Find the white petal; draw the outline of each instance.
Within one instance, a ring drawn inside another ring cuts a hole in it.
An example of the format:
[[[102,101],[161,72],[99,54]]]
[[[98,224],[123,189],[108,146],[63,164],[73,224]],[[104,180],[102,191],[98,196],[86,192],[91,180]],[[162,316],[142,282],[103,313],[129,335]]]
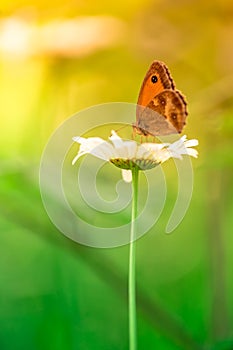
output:
[[[148,157],[150,153],[150,151],[146,149],[147,148],[142,145],[140,145],[137,150],[136,157],[137,159],[141,159],[145,158],[144,159]]]
[[[194,149],[190,148],[188,149],[187,150],[187,154],[194,157],[195,158],[199,157],[198,156],[198,151]]]
[[[121,158],[130,159],[135,158],[138,145],[137,145],[136,141],[130,140],[125,141],[120,138],[115,131],[112,130],[112,134],[110,138],[109,136],[110,141],[112,142],[117,155],[116,157]]]
[[[77,154],[73,160],[72,163],[73,166],[77,160],[78,160],[81,155],[79,154]]]
[[[194,139],[190,140],[188,140],[184,142],[186,148],[187,147],[193,147],[198,145],[199,144],[198,140]]]
[[[91,147],[91,149],[94,145],[95,146],[104,142],[107,142],[101,138],[97,137],[84,138],[82,137],[77,136],[72,138],[73,140],[74,141],[82,145],[86,145],[87,147]]]
[[[110,161],[108,160],[115,157],[115,152],[114,147],[110,144],[106,142],[101,144],[100,144],[96,146],[91,150],[90,149],[89,153],[97,157],[98,158],[102,159],[106,161]]]
[[[167,148],[165,148],[161,150],[159,155],[157,155],[158,162],[159,160],[162,163],[166,161],[172,157],[171,151],[170,153]]]
[[[78,153],[76,157],[74,159],[72,163],[73,165],[77,160],[78,158],[85,154],[91,154],[99,158],[107,161],[111,158],[115,156],[115,151],[113,146],[108,142],[100,138],[96,137],[86,138],[88,139],[81,137],[74,137],[73,140],[81,145]]]
[[[186,150],[185,153],[171,152],[170,150],[169,154],[170,152],[170,157],[166,159],[173,158],[182,159],[182,154],[188,154]]]
[[[132,174],[131,170],[128,170],[122,169],[122,177],[124,181],[128,183],[132,182]]]
[[[111,136],[109,138],[110,140],[113,144],[115,148],[118,148],[123,146],[124,142],[117,134],[113,129],[111,132]]]
[[[134,141],[124,141],[124,146],[119,148],[117,148],[117,154],[119,151],[119,155],[123,158],[131,159],[135,158],[137,151],[138,146],[136,142]]]
[[[170,144],[164,144],[148,143],[143,143],[139,149],[139,153],[138,151],[137,156],[144,158],[150,159],[156,162],[160,163],[165,161],[171,157],[171,155],[165,147]],[[143,153],[144,151],[144,155]]]
[[[183,142],[187,140],[187,135],[183,135],[177,142],[182,141]]]
[[[172,150],[176,151],[179,150],[179,149],[184,147],[184,142],[185,142],[187,137],[186,136],[185,134],[184,136],[183,136],[178,140],[174,142],[168,146],[169,150],[174,151]]]
[[[199,153],[195,150],[189,147],[198,145],[198,140],[192,139],[194,140],[187,140],[186,135],[179,140],[168,146],[168,150],[171,154],[172,157],[182,159],[182,155],[183,155],[187,154],[196,158],[197,158],[198,154]]]
[[[157,152],[158,151],[164,148],[165,147],[171,145],[167,143],[166,144],[162,143],[161,144],[157,143],[145,143],[140,146],[143,147],[148,150],[151,151]]]

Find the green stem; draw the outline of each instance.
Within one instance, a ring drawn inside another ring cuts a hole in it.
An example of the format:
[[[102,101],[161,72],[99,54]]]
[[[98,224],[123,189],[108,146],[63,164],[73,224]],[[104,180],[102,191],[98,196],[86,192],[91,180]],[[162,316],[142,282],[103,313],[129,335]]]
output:
[[[129,262],[128,291],[129,313],[129,350],[136,350],[137,346],[137,341],[136,320],[136,298],[135,275],[135,249],[136,245],[135,236],[135,221],[137,214],[138,190],[138,173],[139,169],[136,167],[132,169],[132,203],[131,226],[130,238],[129,257]]]

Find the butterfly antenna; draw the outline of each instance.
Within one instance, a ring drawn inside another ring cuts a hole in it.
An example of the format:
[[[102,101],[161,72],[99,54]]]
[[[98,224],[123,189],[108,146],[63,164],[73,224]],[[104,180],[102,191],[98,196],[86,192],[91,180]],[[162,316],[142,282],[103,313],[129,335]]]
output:
[[[129,125],[123,125],[123,126],[119,128],[116,130],[114,131],[118,132],[123,129],[127,127]]]

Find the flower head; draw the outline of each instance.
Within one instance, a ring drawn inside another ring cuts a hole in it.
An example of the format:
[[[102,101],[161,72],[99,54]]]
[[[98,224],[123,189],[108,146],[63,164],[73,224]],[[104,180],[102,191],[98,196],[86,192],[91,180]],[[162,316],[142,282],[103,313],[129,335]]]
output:
[[[197,158],[198,154],[197,150],[190,148],[198,145],[198,141],[194,139],[192,140],[187,140],[186,136],[181,137],[179,140],[173,143],[145,143],[139,144],[133,140],[122,140],[114,130],[109,138],[110,142],[104,140],[100,138],[96,137],[85,138],[81,137],[74,137],[73,140],[81,145],[79,151],[72,163],[73,165],[83,154],[91,154],[99,158],[112,163],[122,169],[124,180],[128,182],[131,181],[130,171],[133,167],[137,167],[141,170],[145,170],[150,169],[164,162],[170,158],[177,158],[182,159],[182,155],[189,155]]]

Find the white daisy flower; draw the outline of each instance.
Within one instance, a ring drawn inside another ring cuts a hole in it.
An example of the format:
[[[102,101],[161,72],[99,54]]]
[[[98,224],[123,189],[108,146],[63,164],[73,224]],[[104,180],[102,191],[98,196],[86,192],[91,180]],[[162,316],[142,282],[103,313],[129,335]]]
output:
[[[198,145],[198,140],[194,139],[189,141],[185,135],[178,140],[173,143],[145,143],[139,144],[133,140],[122,140],[114,130],[111,135],[109,138],[110,141],[106,141],[100,138],[96,137],[85,138],[81,137],[73,137],[74,141],[80,144],[80,148],[78,153],[71,163],[73,164],[82,156],[86,154],[91,154],[98,158],[111,162],[122,170],[123,179],[127,182],[131,182],[132,178],[131,169],[134,167],[138,167],[140,171],[150,169],[164,162],[170,158],[175,158],[182,159],[182,155],[188,155],[197,158],[198,154],[197,150],[190,148]]]

